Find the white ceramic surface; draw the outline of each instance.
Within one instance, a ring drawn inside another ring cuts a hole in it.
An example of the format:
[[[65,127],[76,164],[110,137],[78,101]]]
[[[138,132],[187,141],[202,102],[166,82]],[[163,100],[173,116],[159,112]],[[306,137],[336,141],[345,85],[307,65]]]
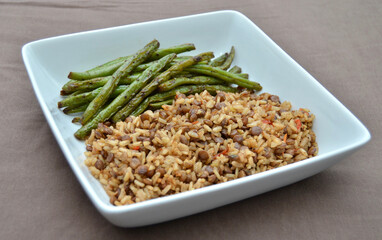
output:
[[[68,162],[85,191],[99,212],[112,223],[119,226],[130,227],[148,225],[181,217],[221,206],[287,185],[313,175],[329,167],[350,154],[369,141],[370,135],[367,129],[354,115],[245,16],[236,11],[220,11],[208,13],[155,21],[92,31],[60,36],[28,43],[22,49],[22,56],[38,100],[50,126]],[[250,78],[261,83],[264,91],[279,95],[282,101],[290,100],[295,108],[305,107],[311,110],[316,116],[314,128],[319,146],[319,156],[276,169],[228,182],[192,191],[121,207],[110,205],[108,197],[98,181],[92,177],[83,163],[85,147],[84,142],[76,140],[73,135],[78,126],[71,123],[72,117],[64,115],[57,107],[57,103],[61,98],[59,94],[61,86],[68,80],[66,76],[71,71],[80,71],[85,70],[117,57],[131,54],[154,38],[159,39],[162,48],[189,42],[196,44],[195,54],[205,51],[213,51],[216,56],[228,51],[232,45],[237,49],[234,64],[242,67],[243,72],[249,73]]]

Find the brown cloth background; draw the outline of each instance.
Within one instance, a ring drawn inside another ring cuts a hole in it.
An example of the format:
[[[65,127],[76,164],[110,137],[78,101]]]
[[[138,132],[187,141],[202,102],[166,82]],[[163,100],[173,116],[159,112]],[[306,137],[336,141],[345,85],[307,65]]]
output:
[[[382,239],[382,204],[381,115],[382,47],[382,0],[275,0],[263,1],[259,0],[167,1],[144,0],[140,1],[6,1],[0,0],[0,124],[1,128],[0,149],[0,239],[127,239],[360,239]],[[157,225],[132,229],[117,228],[106,221],[93,206],[78,183],[49,128],[34,94],[21,57],[21,47],[30,41],[70,33],[224,9],[237,10],[245,14],[343,103],[367,126],[372,135],[372,140],[362,149],[333,167],[298,183],[210,211]]]

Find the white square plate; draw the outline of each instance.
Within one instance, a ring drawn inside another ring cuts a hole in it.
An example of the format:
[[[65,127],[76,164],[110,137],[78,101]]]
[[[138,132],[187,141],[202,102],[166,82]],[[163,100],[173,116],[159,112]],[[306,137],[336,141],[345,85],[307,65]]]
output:
[[[336,163],[368,142],[370,138],[370,134],[363,124],[345,107],[309,74],[280,48],[250,20],[239,12],[231,11],[219,11],[208,13],[136,24],[67,35],[40,40],[26,44],[22,49],[22,56],[38,100],[50,126],[68,162],[90,199],[103,216],[115,225],[127,227],[140,226],[162,222],[214,208],[272,190],[292,183],[313,175]],[[313,158],[268,171],[232,181],[187,192],[121,207],[110,205],[108,197],[100,184],[90,173],[83,163],[84,159],[85,143],[74,138],[73,134],[79,126],[71,123],[72,117],[63,114],[57,107],[57,102],[61,99],[60,90],[63,84],[67,82],[67,74],[71,71],[83,71],[118,57],[132,54],[154,38],[158,39],[162,48],[184,43],[194,43],[197,49],[193,54],[212,50],[216,56],[228,51],[231,46],[235,46],[236,54],[234,64],[242,67],[243,72],[249,73],[250,78],[261,83],[263,87],[263,91],[278,95],[282,101],[286,100],[291,101],[294,108],[309,108],[316,116],[314,127],[319,147],[319,155]]]

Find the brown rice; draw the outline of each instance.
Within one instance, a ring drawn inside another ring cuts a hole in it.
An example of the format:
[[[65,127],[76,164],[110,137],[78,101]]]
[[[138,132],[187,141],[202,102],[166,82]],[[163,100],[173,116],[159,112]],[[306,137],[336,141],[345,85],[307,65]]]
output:
[[[314,115],[307,109],[292,110],[290,102],[280,102],[278,96],[265,93],[259,95],[246,91],[239,93],[229,93],[219,92],[215,97],[206,92],[186,97],[180,93],[172,105],[165,105],[162,110],[148,111],[138,117],[129,117],[123,122],[119,122],[112,126],[108,124],[99,124],[98,129],[94,130],[86,142],[87,148],[85,163],[94,177],[98,179],[110,197],[110,202],[115,205],[124,205],[195,189],[243,177],[279,167],[317,155],[318,149],[314,132],[312,130]]]

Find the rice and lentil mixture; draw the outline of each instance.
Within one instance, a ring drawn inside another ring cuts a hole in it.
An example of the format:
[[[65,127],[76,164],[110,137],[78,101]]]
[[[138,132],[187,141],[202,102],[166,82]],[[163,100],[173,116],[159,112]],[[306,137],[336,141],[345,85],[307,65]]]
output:
[[[124,205],[195,189],[243,177],[279,167],[317,155],[318,148],[312,128],[314,117],[308,109],[292,110],[291,102],[285,101],[281,103],[278,96],[265,93],[258,95],[252,92],[230,93],[218,92],[215,97],[206,92],[188,96],[178,94],[173,104],[163,106],[163,109],[153,112],[149,110],[137,117],[130,117],[113,125],[106,123],[98,126],[86,141],[87,147],[85,163],[94,177],[98,179],[110,197],[110,202],[115,205]]]

